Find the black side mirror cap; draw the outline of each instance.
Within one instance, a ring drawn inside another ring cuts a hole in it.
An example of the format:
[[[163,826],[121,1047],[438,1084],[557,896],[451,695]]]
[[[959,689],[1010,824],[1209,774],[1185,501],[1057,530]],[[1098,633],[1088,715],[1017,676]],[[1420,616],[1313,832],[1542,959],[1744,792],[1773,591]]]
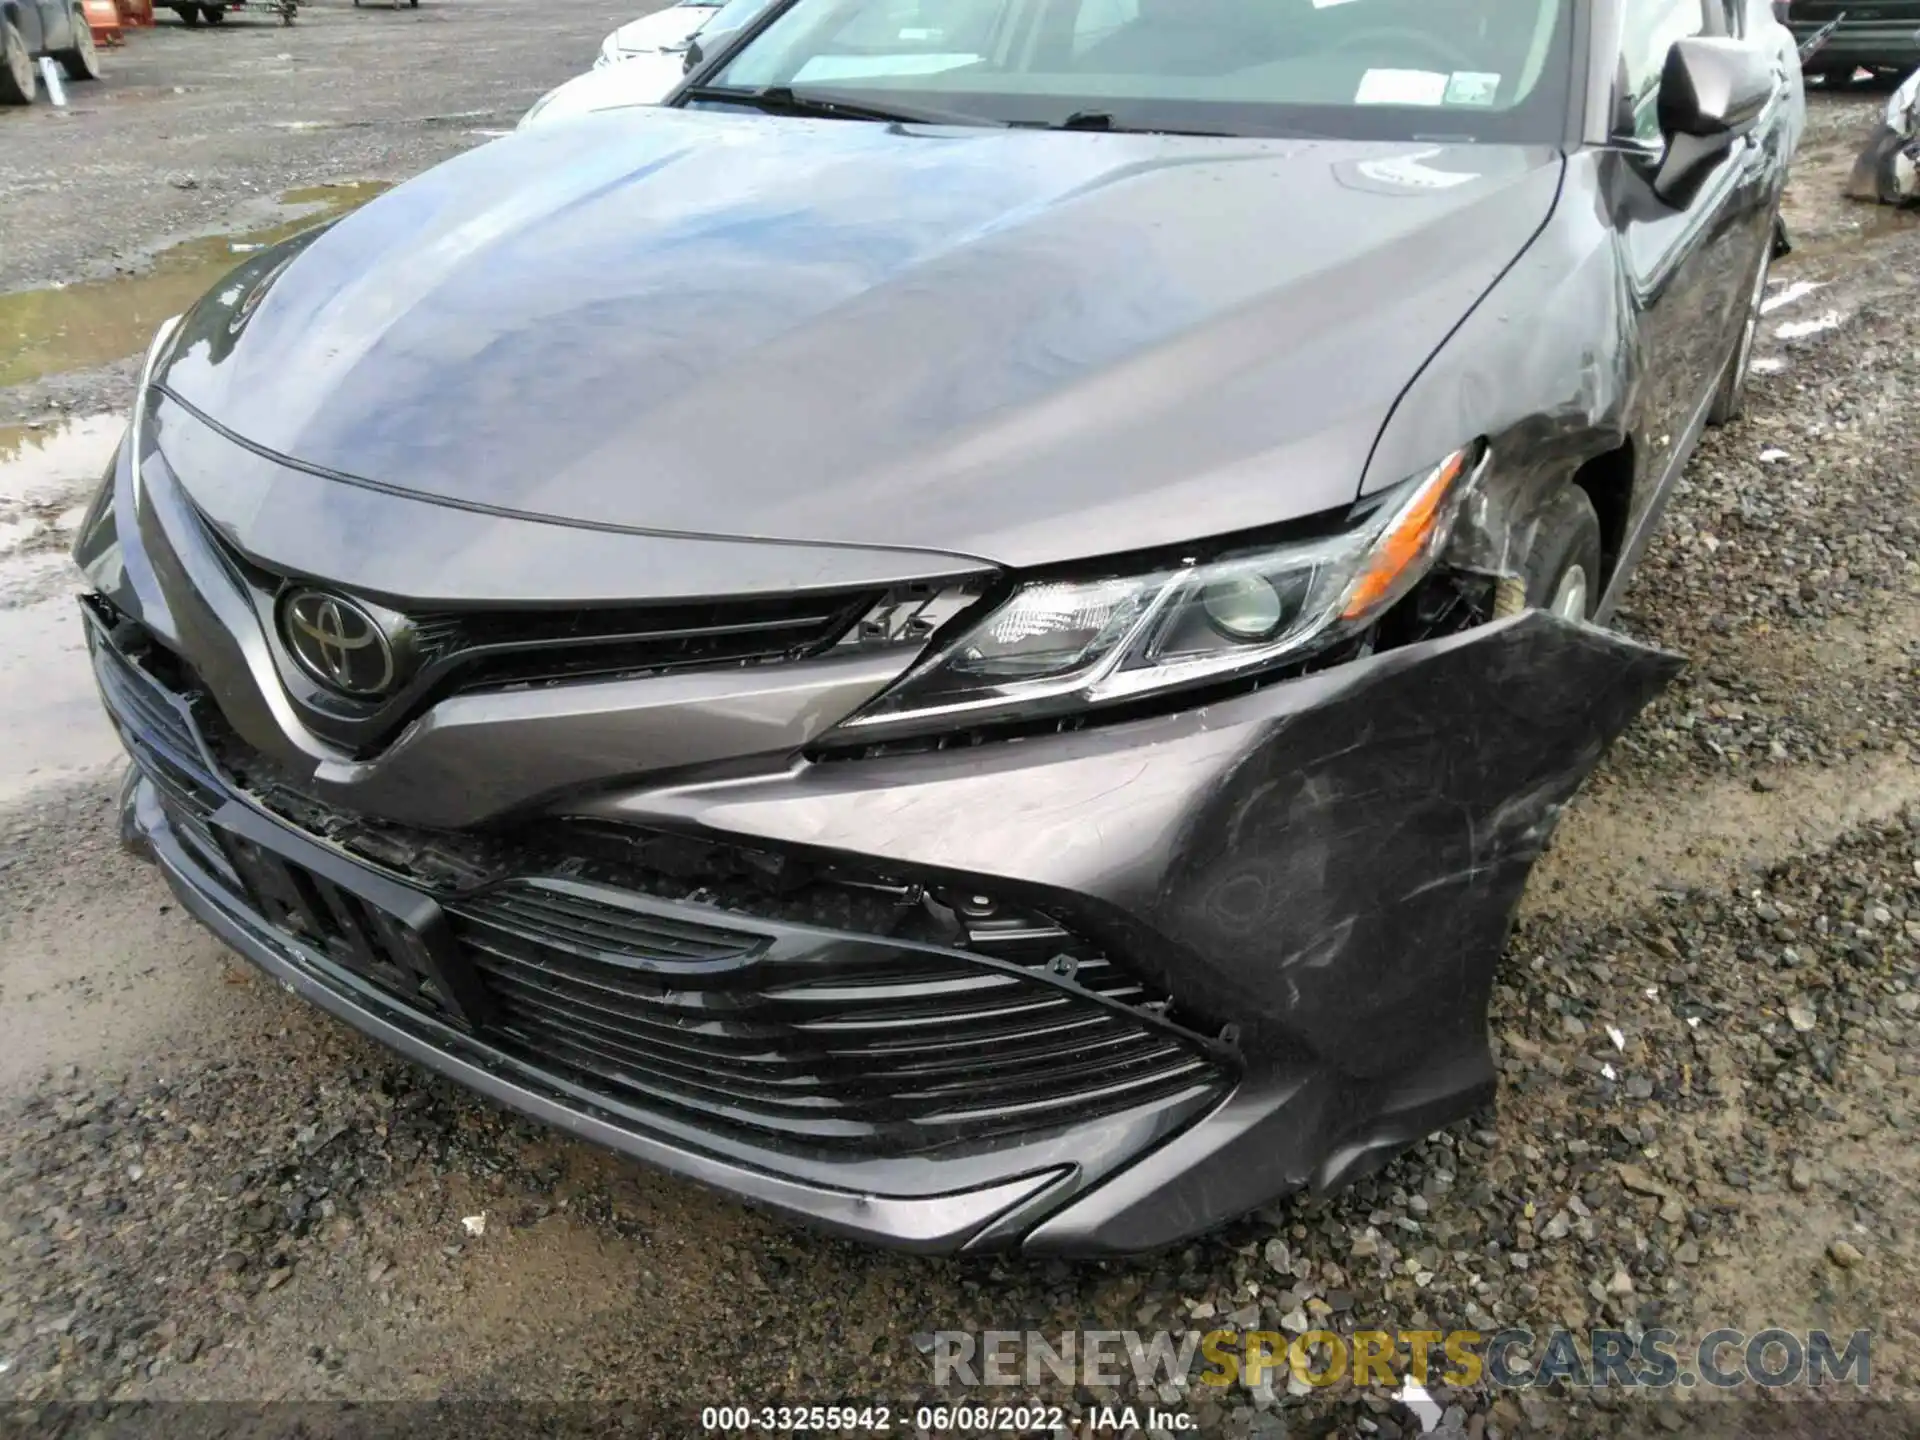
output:
[[[1750,132],[1775,98],[1779,80],[1768,53],[1743,40],[1697,36],[1678,39],[1670,50],[1662,74],[1658,114],[1666,149],[1652,183],[1657,194],[1670,205],[1685,206],[1738,139]]]
[[[1663,69],[1658,113],[1661,131],[1670,140],[1678,135],[1696,138],[1736,137],[1749,131],[1774,97],[1778,80],[1770,56],[1744,40],[1696,36],[1679,39],[1671,48]]]

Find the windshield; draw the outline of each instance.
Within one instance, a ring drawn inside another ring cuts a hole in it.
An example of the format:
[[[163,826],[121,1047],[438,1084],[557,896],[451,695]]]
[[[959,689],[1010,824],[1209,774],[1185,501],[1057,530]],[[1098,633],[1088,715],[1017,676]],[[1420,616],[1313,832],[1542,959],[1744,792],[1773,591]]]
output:
[[[1574,0],[797,0],[705,81],[709,88],[827,87],[878,108],[890,101],[992,123],[1059,124],[1074,116],[1089,128],[1156,129],[1242,134],[1302,134],[1349,138],[1558,142],[1564,133],[1569,96]]]

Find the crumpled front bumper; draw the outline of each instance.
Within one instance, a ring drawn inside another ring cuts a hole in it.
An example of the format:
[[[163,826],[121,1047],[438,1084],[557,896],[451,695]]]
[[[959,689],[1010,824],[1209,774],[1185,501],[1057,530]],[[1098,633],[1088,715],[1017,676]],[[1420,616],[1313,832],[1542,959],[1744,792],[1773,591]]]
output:
[[[1534,612],[1165,715],[968,747],[829,758],[811,747],[909,663],[900,653],[453,695],[367,759],[342,758],[305,730],[275,671],[260,616],[212,536],[233,507],[267,505],[285,536],[346,525],[396,540],[367,553],[358,582],[383,595],[436,555],[512,556],[527,594],[687,565],[678,542],[533,525],[295,476],[174,420],[179,445],[204,474],[197,507],[155,450],[138,476],[123,449],[75,553],[95,588],[86,620],[102,696],[141,772],[124,805],[129,844],[155,859],[184,905],[226,942],[289,988],[405,1055],[513,1108],[671,1172],[862,1239],[928,1251],[1131,1252],[1178,1242],[1300,1186],[1338,1186],[1492,1095],[1485,1008],[1513,908],[1560,811],[1605,749],[1681,663],[1615,634]],[[773,564],[882,584],[940,570],[941,558],[705,543],[774,585]],[[723,885],[667,887],[629,852],[643,835],[742,861]],[[465,848],[485,851],[474,880],[414,863]],[[588,873],[590,836],[625,847],[614,870]],[[872,903],[918,911],[911,931],[861,918]],[[788,882],[797,875],[826,898],[796,912]]]
[[[1090,1119],[923,1153],[822,1159],[799,1148],[750,1144],[687,1119],[600,1097],[489,1041],[488,1032],[413,1011],[282,928],[184,841],[132,706],[103,678],[110,707],[150,777],[129,788],[126,827],[198,919],[287,987],[411,1058],[516,1109],[651,1164],[863,1239],[933,1251],[1019,1247],[1034,1253],[1127,1253],[1181,1241],[1300,1186],[1336,1187],[1488,1100],[1494,1087],[1484,1011],[1513,908],[1561,809],[1612,739],[1679,668],[1674,657],[1535,611],[1179,714],[967,750],[801,764],[777,775],[618,790],[557,805],[572,821],[673,832],[783,853],[869,864],[948,891],[978,887],[1059,919],[1172,1002],[1210,1067],[1202,1084]],[[318,867],[357,863],[229,792],[219,803]],[[821,958],[872,937],[808,932],[800,938]],[[1047,976],[1066,995],[1074,979]]]

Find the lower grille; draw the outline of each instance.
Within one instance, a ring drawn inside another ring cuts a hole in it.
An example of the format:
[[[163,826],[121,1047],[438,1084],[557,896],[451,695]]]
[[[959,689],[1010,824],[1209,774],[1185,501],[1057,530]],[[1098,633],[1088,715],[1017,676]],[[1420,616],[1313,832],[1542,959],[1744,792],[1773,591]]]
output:
[[[231,883],[237,880],[228,858],[212,836],[207,819],[224,799],[223,788],[206,759],[194,731],[186,702],[163,689],[156,680],[103,642],[96,647],[96,674],[109,715],[134,761],[165,795],[170,825],[198,862]]]
[[[615,827],[549,823],[512,839],[372,832],[308,798],[295,808],[280,790],[261,793],[277,822],[248,809],[247,838],[233,834],[236,786],[214,770],[236,743],[217,718],[124,654],[96,627],[96,666],[103,694],[142,770],[154,779],[180,842],[252,912],[254,923],[327,958],[418,1016],[456,1025],[563,1088],[617,1110],[642,1111],[785,1149],[850,1157],[913,1154],[1034,1133],[1150,1103],[1199,1098],[1227,1083],[1221,1053],[1109,957],[1047,918],[1010,909],[985,895],[936,893],[910,883],[841,877],[806,861]]]
[[[577,1084],[635,1105],[686,1110],[748,1130],[818,1147],[904,1154],[1083,1119],[1210,1085],[1218,1078],[1212,1063],[1175,1032],[1144,1024],[1140,1015],[1095,999],[1136,988],[1103,959],[1078,965],[1079,991],[1053,985],[1032,971],[954,954],[857,939],[661,934],[659,917],[612,903],[583,923],[541,907],[551,894],[537,884],[513,886],[451,909],[455,932],[492,994],[497,1011],[488,1038],[519,1058],[557,1070]]]

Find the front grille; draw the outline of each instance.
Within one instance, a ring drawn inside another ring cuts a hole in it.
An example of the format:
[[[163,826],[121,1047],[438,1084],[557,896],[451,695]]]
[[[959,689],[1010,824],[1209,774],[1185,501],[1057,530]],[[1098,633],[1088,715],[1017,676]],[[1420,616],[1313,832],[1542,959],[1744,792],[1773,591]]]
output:
[[[638,1106],[690,1112],[762,1136],[824,1149],[903,1155],[1087,1118],[1211,1086],[1219,1072],[1190,1042],[1123,1007],[1139,988],[1102,957],[1070,962],[1074,988],[1050,986],[1038,970],[886,944],[794,944],[741,933],[662,931],[659,917],[583,896],[518,885],[452,909],[455,931],[485,980],[497,1008],[489,1039],[523,1060],[550,1068],[585,1089]]]
[[[225,832],[217,842],[232,864],[236,879],[268,926],[309,946],[410,1006],[471,1029],[471,1020],[453,1001],[422,936],[385,909],[326,876],[241,837]]]
[[[168,692],[156,679],[104,641],[97,645],[96,673],[106,707],[132,759],[166,796],[169,822],[182,843],[202,865],[232,883],[236,878],[226,855],[217,844],[206,821],[223,799],[223,788],[206,759],[193,727],[188,701]]]
[[[288,653],[282,632],[281,603],[293,589],[307,587],[252,561],[208,524],[201,531],[250,598],[283,685],[312,729],[356,754],[370,753],[428,707],[454,695],[545,687],[585,681],[646,678],[700,669],[744,667],[797,661],[826,654],[851,636],[864,635],[875,608],[899,610],[901,598],[945,593],[926,585],[626,605],[393,611],[365,596],[358,599],[381,613],[403,667],[398,688],[376,699],[348,696],[316,683]],[[887,643],[919,643],[925,636],[917,632],[884,636]]]
[[[875,600],[875,591],[808,597],[803,596],[616,609],[438,612],[413,617],[427,671],[439,671],[433,686],[441,694],[552,684],[581,679],[649,675],[714,665],[748,665],[800,659],[826,648],[847,631]]]
[[[317,952],[418,1015],[456,1024],[581,1101],[668,1117],[765,1145],[842,1156],[918,1154],[1077,1123],[1148,1102],[1196,1099],[1225,1084],[1224,1054],[1163,996],[1150,993],[1114,959],[1052,919],[970,891],[949,893],[896,877],[856,874],[800,857],[605,825],[550,821],[510,837],[424,834],[366,822],[228,763],[245,749],[209,704],[163,685],[164,651],[152,668],[131,662],[96,628],[101,687],[142,768],[160,785],[175,834],[255,915],[255,923]],[[205,823],[236,788],[279,815],[319,857],[306,865]]]
[[[204,815],[217,805],[221,786],[206,763],[183,702],[167,694],[158,683],[113,649],[103,647],[96,670],[107,709],[129,750],[169,795]]]

